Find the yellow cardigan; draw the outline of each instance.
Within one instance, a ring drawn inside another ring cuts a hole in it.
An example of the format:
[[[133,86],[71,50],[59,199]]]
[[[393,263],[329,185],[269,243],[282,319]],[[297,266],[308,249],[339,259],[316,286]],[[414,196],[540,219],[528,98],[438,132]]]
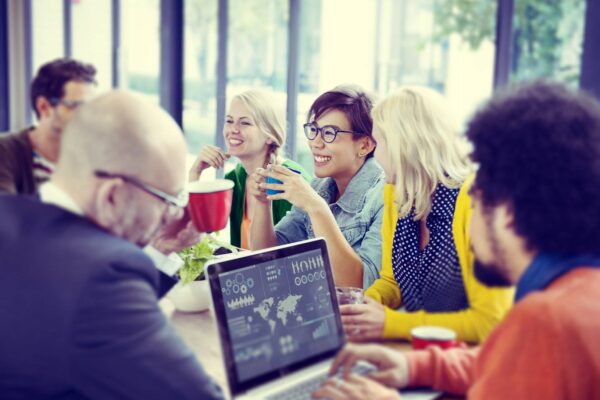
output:
[[[396,311],[402,304],[400,289],[394,277],[392,266],[392,248],[394,233],[398,217],[398,208],[394,201],[395,186],[387,183],[384,188],[384,212],[382,226],[382,262],[381,277],[367,289],[366,295],[385,305],[385,315],[384,338],[410,338],[410,329],[422,325],[433,325],[447,327],[454,330],[460,340],[477,343],[481,342],[503,318],[512,305],[514,289],[492,289],[478,282],[474,275],[474,256],[470,248],[469,228],[471,216],[471,200],[468,194],[471,180],[464,183],[457,198],[453,222],[453,234],[458,257],[460,262],[464,286],[468,300],[469,308],[461,311],[451,312],[429,313],[424,311],[410,312]]]

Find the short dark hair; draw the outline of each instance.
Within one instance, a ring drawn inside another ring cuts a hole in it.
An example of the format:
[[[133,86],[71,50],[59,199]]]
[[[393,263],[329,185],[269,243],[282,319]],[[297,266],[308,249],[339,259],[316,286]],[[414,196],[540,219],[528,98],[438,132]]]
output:
[[[558,84],[537,81],[517,88],[490,101],[469,123],[467,134],[474,147],[472,159],[479,164],[474,187],[480,193],[483,206],[488,207],[506,203],[514,213],[516,233],[524,237],[529,248],[537,251],[567,254],[600,254],[600,103],[584,93],[572,91]]]
[[[309,110],[307,117],[307,123],[320,118],[324,114],[329,111],[334,109],[344,113],[350,123],[352,131],[360,133],[360,136],[372,136],[373,121],[371,115],[374,101],[373,97],[359,86],[351,84],[338,85],[333,89],[322,94],[314,101]],[[372,156],[374,152],[371,152],[368,157]]]
[[[35,112],[37,117],[39,117],[39,112],[36,106],[36,99],[41,96],[47,99],[55,98],[59,99],[64,96],[64,86],[68,81],[85,82],[95,84],[97,83],[95,79],[96,70],[94,66],[90,64],[86,64],[72,59],[60,58],[47,63],[41,66],[31,85],[31,104]]]

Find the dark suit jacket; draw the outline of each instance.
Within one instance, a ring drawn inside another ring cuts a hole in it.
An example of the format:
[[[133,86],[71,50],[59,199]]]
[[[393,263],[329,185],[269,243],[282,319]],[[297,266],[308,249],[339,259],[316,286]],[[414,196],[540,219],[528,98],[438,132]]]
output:
[[[205,373],[193,354],[173,330],[158,306],[157,300],[169,288],[152,262],[138,247],[108,233],[89,221],[59,208],[28,197],[0,195],[0,399],[28,399],[46,398],[59,399],[93,398],[98,399],[202,399],[221,398],[221,391]]]

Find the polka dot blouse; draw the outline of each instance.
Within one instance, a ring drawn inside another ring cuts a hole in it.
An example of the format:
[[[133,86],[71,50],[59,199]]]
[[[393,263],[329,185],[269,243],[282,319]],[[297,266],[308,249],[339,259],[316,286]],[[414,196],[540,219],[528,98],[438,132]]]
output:
[[[405,217],[398,219],[393,241],[392,254],[392,264],[395,279],[400,289],[403,304],[407,311],[411,312],[421,310],[428,312],[448,312],[462,310],[468,308],[468,301],[463,282],[461,269],[453,238],[452,225],[455,207],[459,189],[450,189],[440,184],[436,189],[433,196],[432,208],[425,223],[429,231],[429,242],[422,251],[419,246],[420,232],[420,221],[414,221],[414,209]]]

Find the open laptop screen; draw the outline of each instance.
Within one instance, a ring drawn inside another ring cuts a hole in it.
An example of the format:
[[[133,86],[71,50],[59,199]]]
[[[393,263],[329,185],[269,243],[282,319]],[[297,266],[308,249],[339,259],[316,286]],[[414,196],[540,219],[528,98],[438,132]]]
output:
[[[344,338],[336,302],[332,275],[324,241],[318,239],[271,249],[260,253],[209,265],[209,277],[225,355],[229,378],[234,380],[235,389],[246,389],[264,381],[268,381],[309,364],[331,356],[343,345]]]

